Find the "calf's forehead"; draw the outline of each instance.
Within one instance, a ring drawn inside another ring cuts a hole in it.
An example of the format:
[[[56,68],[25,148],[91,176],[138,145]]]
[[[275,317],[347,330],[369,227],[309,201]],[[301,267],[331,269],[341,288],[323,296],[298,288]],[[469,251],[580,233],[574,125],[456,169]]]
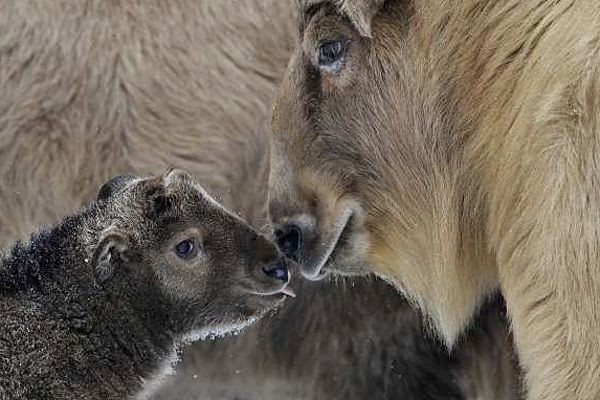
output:
[[[103,215],[108,216],[121,226],[130,230],[145,230],[159,222],[158,228],[168,228],[159,221],[169,225],[176,224],[180,230],[187,226],[191,227],[198,226],[206,232],[211,232],[220,237],[230,237],[249,234],[254,232],[245,221],[224,207],[197,182],[184,173],[174,173],[159,178],[139,179],[131,182],[121,191],[112,198],[109,207]],[[155,196],[165,196],[171,206],[166,211],[165,219],[152,217],[152,201]],[[137,234],[143,235],[144,231]]]

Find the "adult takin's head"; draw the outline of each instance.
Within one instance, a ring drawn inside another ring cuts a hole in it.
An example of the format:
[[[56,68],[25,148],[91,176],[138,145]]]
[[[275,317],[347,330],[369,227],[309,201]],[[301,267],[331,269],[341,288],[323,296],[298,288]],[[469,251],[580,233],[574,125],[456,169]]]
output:
[[[256,232],[253,228],[218,204],[185,171],[173,170],[163,176],[145,179],[129,176],[119,176],[104,184],[98,195],[98,202],[85,222],[85,241],[96,278],[102,284],[110,285],[112,281],[127,282],[131,285],[146,286],[164,298],[173,320],[172,329],[183,334],[209,335],[223,333],[240,328],[282,302],[286,293],[294,295],[288,287],[289,275],[286,262],[274,244]]]
[[[335,1],[301,0],[299,4],[299,25],[300,41],[290,63],[276,103],[273,119],[273,162],[271,176],[271,216],[275,224],[281,246],[291,257],[302,261],[302,272],[308,279],[319,279],[332,269],[340,273],[359,273],[365,271],[369,250],[374,242],[386,241],[393,231],[382,227],[381,222],[388,217],[390,201],[396,190],[415,191],[414,176],[420,174],[414,129],[403,113],[408,107],[405,103],[410,89],[409,68],[403,60],[403,33],[397,28],[407,22],[409,10],[404,1]]]
[[[303,275],[309,279],[321,279],[329,273],[358,274],[371,269],[403,290],[436,321],[450,342],[464,326],[480,300],[493,290],[495,274],[491,269],[474,273],[469,269],[490,266],[490,256],[481,235],[483,209],[469,171],[455,166],[461,165],[463,139],[454,135],[456,122],[448,76],[454,71],[428,68],[437,61],[443,64],[443,55],[431,54],[423,26],[429,26],[425,14],[415,2],[403,0],[299,0],[299,40],[289,65],[274,108],[270,194],[270,211],[280,246],[289,256],[299,261]],[[460,280],[470,275],[467,286]]]

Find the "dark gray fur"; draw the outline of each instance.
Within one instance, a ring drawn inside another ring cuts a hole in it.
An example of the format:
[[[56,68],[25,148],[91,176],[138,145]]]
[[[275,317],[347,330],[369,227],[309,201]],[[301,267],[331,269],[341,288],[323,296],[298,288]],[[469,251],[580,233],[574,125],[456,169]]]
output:
[[[267,295],[279,291],[281,284],[262,274],[262,267],[281,260],[276,247],[240,220],[217,205],[185,174],[176,171],[160,178],[119,182],[120,190],[106,186],[101,191],[101,199],[79,213],[64,219],[55,227],[39,231],[26,243],[17,243],[0,262],[0,395],[1,399],[122,399],[133,395],[165,365],[169,365],[176,345],[191,336],[217,335],[239,329],[281,302],[283,294]],[[173,254],[172,240],[187,236],[190,228],[203,230],[201,254],[185,261]]]
[[[288,302],[276,315],[266,318],[237,337],[224,338],[218,341],[196,343],[185,352],[178,374],[170,378],[152,398],[156,400],[290,400],[294,399],[323,400],[405,399],[409,400],[476,399],[512,400],[520,398],[517,365],[512,355],[510,339],[501,298],[492,299],[484,308],[470,330],[451,353],[426,330],[421,318],[393,288],[376,278],[347,278],[338,282],[294,282],[299,297]]]

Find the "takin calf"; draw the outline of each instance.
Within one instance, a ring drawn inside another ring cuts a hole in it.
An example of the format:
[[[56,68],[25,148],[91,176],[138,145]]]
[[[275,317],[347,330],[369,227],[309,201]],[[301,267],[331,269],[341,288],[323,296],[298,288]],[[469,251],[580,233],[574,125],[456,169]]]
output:
[[[67,217],[55,227],[35,234],[27,244],[18,243],[1,261],[0,270],[0,399],[122,399],[138,393],[148,379],[173,359],[176,345],[191,339],[238,331],[281,303],[288,292],[288,270],[275,245],[216,203],[185,172],[173,171],[161,177],[145,179],[130,177],[115,178],[103,186],[96,202],[76,215]]]

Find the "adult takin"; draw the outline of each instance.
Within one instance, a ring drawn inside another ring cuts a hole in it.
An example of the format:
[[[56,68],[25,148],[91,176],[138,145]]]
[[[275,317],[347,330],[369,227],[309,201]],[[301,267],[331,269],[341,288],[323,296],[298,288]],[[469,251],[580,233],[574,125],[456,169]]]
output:
[[[408,295],[426,314],[450,347],[454,344],[484,300],[498,288],[505,298],[529,400],[600,399],[600,348],[597,337],[600,327],[600,9],[598,1],[557,1],[303,0],[299,2],[299,40],[274,110],[271,191],[271,214],[279,229],[280,241],[289,254],[302,262],[304,276],[316,280],[331,272],[358,273],[371,269]]]
[[[129,398],[142,390],[145,382],[152,383],[154,375],[172,363],[177,344],[196,338],[221,335],[241,329],[281,303],[287,294],[293,295],[288,286],[288,269],[277,247],[235,216],[221,207],[186,173],[175,170],[156,178],[117,177],[103,185],[96,202],[76,215],[69,216],[53,228],[38,232],[26,243],[17,243],[0,262],[0,399],[118,399]]]

